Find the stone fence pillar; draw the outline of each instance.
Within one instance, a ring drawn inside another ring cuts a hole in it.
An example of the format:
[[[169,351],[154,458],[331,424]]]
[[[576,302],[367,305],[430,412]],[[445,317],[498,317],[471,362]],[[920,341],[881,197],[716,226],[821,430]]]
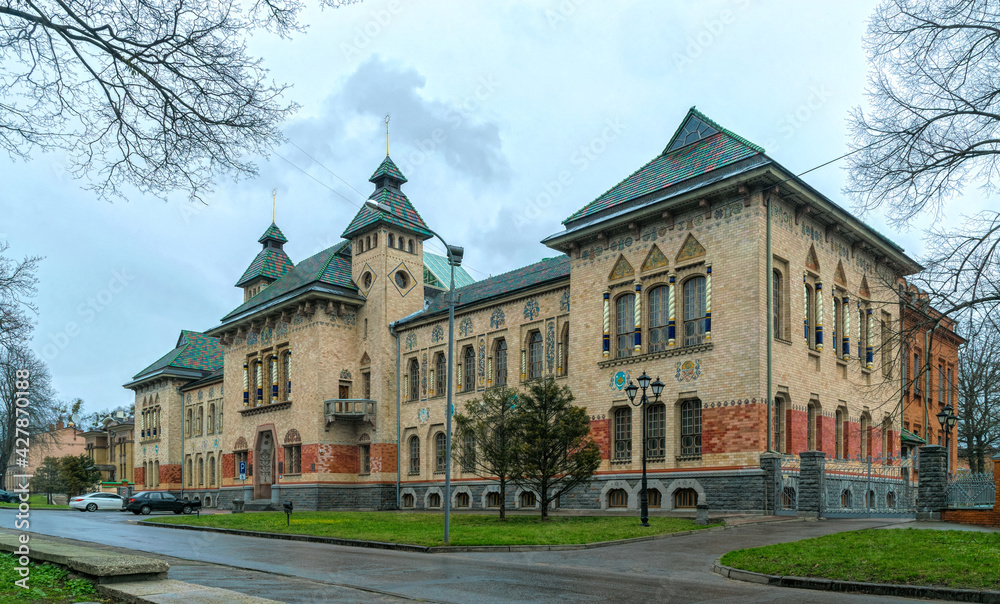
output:
[[[917,520],[939,520],[941,510],[947,506],[947,492],[948,478],[947,474],[948,452],[944,447],[937,445],[925,445],[919,449],[918,458],[918,474],[919,478],[917,504]]]
[[[812,519],[818,519],[822,514],[823,473],[825,462],[825,452],[812,450],[800,453],[799,491],[797,495],[797,516]]]
[[[763,478],[764,482],[763,489],[764,496],[763,507],[764,514],[774,514],[777,510],[778,497],[780,497],[780,493],[776,493],[776,485],[780,484],[781,453],[765,452],[760,455],[760,466],[763,471]]]
[[[993,470],[993,475],[995,486],[995,500],[993,508],[994,512],[1000,512],[1000,454],[996,454],[992,459],[994,465]]]

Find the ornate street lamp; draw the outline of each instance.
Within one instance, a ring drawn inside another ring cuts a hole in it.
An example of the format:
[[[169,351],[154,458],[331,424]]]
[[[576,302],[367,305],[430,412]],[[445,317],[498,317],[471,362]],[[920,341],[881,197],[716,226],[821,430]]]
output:
[[[945,432],[945,445],[948,463],[947,468],[948,475],[950,475],[950,462],[951,460],[949,438],[951,432],[958,420],[958,416],[954,414],[952,405],[948,404],[936,415],[942,428]]]
[[[646,430],[647,426],[646,406],[649,401],[646,392],[651,385],[654,398],[653,403],[658,401],[665,385],[658,378],[651,383],[650,378],[644,371],[638,379],[639,385],[635,385],[631,380],[625,389],[630,401],[633,406],[641,407],[642,439],[642,474],[640,500],[641,506],[641,526],[649,527],[648,520],[647,471],[647,450],[648,446]],[[642,395],[639,402],[635,401],[636,394],[641,387]]]

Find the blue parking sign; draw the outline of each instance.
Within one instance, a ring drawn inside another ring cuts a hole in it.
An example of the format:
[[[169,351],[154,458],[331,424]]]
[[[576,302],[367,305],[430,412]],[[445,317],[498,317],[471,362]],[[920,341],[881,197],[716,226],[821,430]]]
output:
[[[240,461],[239,464],[239,473],[241,477],[246,475],[247,463],[246,461]]]

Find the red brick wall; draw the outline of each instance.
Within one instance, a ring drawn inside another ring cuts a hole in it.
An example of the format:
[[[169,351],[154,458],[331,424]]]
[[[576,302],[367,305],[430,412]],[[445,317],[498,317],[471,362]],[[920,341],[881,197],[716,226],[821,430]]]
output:
[[[181,480],[181,464],[163,464],[159,466],[159,481],[161,485],[172,483],[180,484]]]
[[[945,522],[952,522],[975,525],[994,527],[1000,527],[1000,512],[995,509],[988,510],[954,509],[948,509],[941,512],[941,520]]]
[[[133,482],[137,485],[141,485],[145,484],[145,469],[142,467],[136,467],[133,471],[133,475],[134,477]]]
[[[836,457],[836,422],[834,417],[817,416],[817,428],[818,438],[817,449],[825,452],[828,460]]]
[[[357,446],[345,445],[321,444],[318,451],[317,472],[326,473],[352,473],[357,474],[359,471],[359,451]]]
[[[761,440],[767,436],[762,427],[766,425],[767,406],[762,404],[719,407],[702,409],[702,454],[734,452],[757,451],[763,450],[765,443]]]
[[[846,457],[857,457],[860,453],[860,439],[861,435],[860,430],[860,424],[855,422],[845,422],[848,436],[848,450],[844,452]]]
[[[610,436],[609,429],[610,419],[602,419],[600,420],[591,420],[590,425],[591,430],[590,434],[594,441],[598,446],[600,450],[600,455],[602,460],[606,460],[610,459]]]
[[[794,454],[798,454],[804,451],[808,450],[808,436],[807,432],[808,422],[808,414],[803,411],[789,409],[786,415],[787,437],[789,440],[787,451]]]
[[[397,470],[396,460],[397,448],[396,444],[380,443],[373,443],[371,446],[371,463],[373,472],[378,471],[395,473]]]
[[[317,464],[318,454],[318,449],[319,445],[313,444],[303,444],[301,451],[301,464],[303,473],[316,471],[313,468],[313,464]]]
[[[221,476],[225,479],[232,479],[236,476],[235,459],[234,453],[224,453],[221,457]]]

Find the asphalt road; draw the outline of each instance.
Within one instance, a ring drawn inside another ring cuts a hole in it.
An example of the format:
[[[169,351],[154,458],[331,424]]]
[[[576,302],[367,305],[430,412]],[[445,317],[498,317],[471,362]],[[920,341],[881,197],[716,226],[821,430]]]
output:
[[[760,524],[625,545],[566,552],[426,554],[347,547],[137,526],[137,516],[112,512],[86,513],[38,510],[31,512],[30,531],[172,557],[170,578],[291,602],[344,601],[363,602],[417,599],[440,602],[708,602],[718,603],[777,602],[877,602],[906,600],[769,587],[724,579],[711,572],[711,565],[722,554],[733,549],[790,541],[842,531],[886,525],[885,520],[841,520]],[[0,521],[5,528],[13,528],[13,510],[0,510]]]

